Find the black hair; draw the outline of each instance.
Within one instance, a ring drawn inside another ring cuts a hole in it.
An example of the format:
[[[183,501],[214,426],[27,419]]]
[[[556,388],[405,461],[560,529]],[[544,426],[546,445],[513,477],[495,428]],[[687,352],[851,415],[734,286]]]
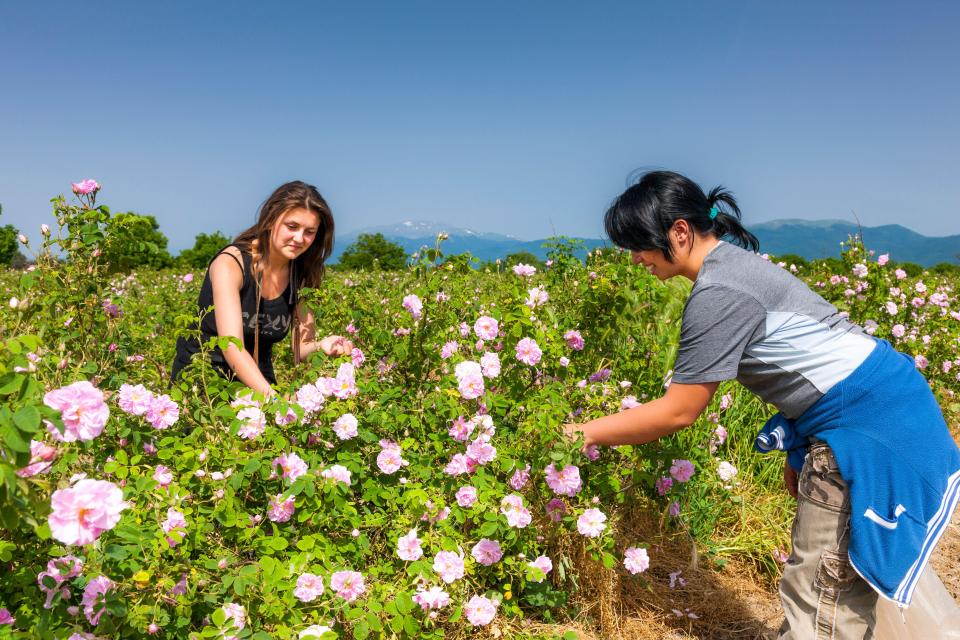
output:
[[[623,192],[608,209],[604,218],[605,229],[612,242],[621,248],[637,251],[660,249],[669,262],[673,259],[668,233],[677,220],[683,219],[699,234],[709,234],[726,239],[755,252],[759,251],[759,240],[741,224],[741,212],[731,192],[718,185],[707,194],[693,181],[678,173],[667,171],[651,171],[641,175],[638,181]],[[711,219],[712,208],[718,209]]]

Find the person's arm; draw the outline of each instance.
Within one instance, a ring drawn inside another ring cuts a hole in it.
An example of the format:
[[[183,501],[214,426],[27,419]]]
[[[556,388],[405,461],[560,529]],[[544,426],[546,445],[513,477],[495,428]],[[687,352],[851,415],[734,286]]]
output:
[[[628,445],[645,444],[676,432],[691,425],[705,410],[719,385],[719,382],[684,384],[674,382],[669,386],[665,395],[648,403],[581,424],[566,425],[565,430],[572,438],[582,431],[585,446],[598,445]]]
[[[243,272],[231,255],[242,260],[239,250],[231,247],[226,250],[230,255],[220,255],[211,264],[209,270],[213,294],[215,322],[218,336],[237,338],[243,345],[243,327],[240,291],[243,281]],[[273,395],[274,391],[261,372],[252,355],[244,349],[232,344],[223,352],[226,361],[241,382],[253,389],[266,395]]]
[[[296,309],[295,320],[298,324],[299,328],[300,346],[299,351],[301,362],[319,349],[329,356],[337,356],[349,353],[354,349],[351,341],[343,337],[334,335],[328,336],[320,340],[316,340],[315,318],[313,312],[306,308],[303,304],[299,304]]]

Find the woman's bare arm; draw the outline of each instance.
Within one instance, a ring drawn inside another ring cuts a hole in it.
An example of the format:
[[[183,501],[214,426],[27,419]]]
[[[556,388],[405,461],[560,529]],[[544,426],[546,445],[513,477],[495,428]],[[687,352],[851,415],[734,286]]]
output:
[[[645,444],[676,432],[692,424],[707,407],[720,383],[713,382],[698,384],[688,384],[672,383],[664,396],[645,404],[581,424],[566,425],[565,430],[574,438],[579,431],[584,434],[585,445],[626,445]]]
[[[213,292],[214,312],[218,336],[237,338],[243,345],[243,326],[241,302],[239,293],[243,283],[243,273],[235,259],[225,255],[219,255],[211,264],[209,270]],[[245,350],[231,344],[223,353],[228,364],[233,370],[239,380],[249,387],[266,395],[270,395],[274,393],[251,354]],[[239,250],[231,247],[224,250],[242,261]]]
[[[295,320],[299,325],[300,347],[300,361],[306,360],[312,354],[318,350],[332,356],[342,355],[348,353],[354,348],[351,341],[340,336],[328,336],[320,340],[316,340],[315,318],[313,312],[300,303],[296,309]]]

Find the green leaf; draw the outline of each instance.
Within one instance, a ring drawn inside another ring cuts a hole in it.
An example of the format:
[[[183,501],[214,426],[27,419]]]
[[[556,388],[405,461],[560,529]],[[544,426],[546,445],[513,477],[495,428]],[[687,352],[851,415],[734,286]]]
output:
[[[29,453],[30,449],[30,444],[22,438],[18,430],[9,426],[3,429],[3,438],[9,448],[14,451],[19,452]]]
[[[409,593],[405,592],[401,592],[396,595],[394,602],[398,612],[405,615],[414,609],[415,604],[412,599]]]
[[[40,414],[36,407],[32,405],[27,405],[22,407],[14,414],[13,419],[14,422],[20,430],[28,433],[34,433],[39,429],[41,418]]]

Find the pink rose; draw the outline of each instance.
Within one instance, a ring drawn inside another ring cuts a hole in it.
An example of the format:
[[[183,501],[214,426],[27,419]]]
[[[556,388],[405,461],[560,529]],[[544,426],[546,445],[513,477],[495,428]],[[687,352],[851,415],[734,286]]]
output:
[[[84,545],[93,542],[105,531],[112,529],[120,520],[122,511],[129,506],[123,501],[123,491],[111,482],[84,478],[75,483],[72,487],[55,491],[51,497],[51,513],[48,521],[53,538],[63,543]]]

